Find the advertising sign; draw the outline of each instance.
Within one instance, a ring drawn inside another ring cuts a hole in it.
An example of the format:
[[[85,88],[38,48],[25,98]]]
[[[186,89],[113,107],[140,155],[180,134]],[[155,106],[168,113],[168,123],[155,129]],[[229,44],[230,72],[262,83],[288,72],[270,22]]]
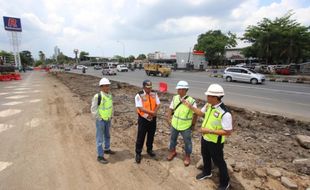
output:
[[[20,18],[16,18],[3,16],[5,30],[10,31],[20,32],[22,31],[21,22]]]

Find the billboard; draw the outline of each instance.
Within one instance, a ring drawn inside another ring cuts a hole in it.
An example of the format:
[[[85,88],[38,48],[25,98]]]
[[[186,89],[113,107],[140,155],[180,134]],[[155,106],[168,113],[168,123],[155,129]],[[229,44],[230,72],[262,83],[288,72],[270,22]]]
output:
[[[5,30],[9,31],[13,31],[20,32],[22,31],[21,22],[20,18],[9,17],[3,16]]]

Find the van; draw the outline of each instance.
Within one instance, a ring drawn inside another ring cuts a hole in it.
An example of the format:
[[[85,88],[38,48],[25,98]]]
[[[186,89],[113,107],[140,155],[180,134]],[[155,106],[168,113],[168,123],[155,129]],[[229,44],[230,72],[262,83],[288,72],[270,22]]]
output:
[[[122,64],[123,65],[117,65],[117,71],[120,72],[128,72],[128,67],[127,66]]]
[[[225,69],[223,77],[227,82],[238,81],[245,82],[249,82],[253,84],[264,83],[265,81],[265,76],[262,74],[258,73],[255,71],[251,69],[239,67],[229,67]]]

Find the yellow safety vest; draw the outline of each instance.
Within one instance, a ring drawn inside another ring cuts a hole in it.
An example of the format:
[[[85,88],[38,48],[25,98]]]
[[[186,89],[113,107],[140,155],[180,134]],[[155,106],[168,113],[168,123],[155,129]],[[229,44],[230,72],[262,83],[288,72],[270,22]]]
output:
[[[110,119],[111,119],[113,109],[113,105],[112,96],[113,95],[109,94],[102,93],[102,96],[100,104],[98,107],[99,114],[102,119],[106,121]],[[97,96],[96,98],[98,98],[98,93]]]
[[[223,113],[219,110],[217,108],[213,108],[209,103],[207,106],[207,110],[205,114],[204,120],[202,124],[202,128],[206,128],[212,130],[219,130],[223,129],[221,122],[222,120]],[[224,143],[225,141],[225,136],[221,136],[214,134],[205,134],[204,133],[203,138],[207,141],[215,143],[218,143],[218,140],[220,140],[219,144],[220,143]]]
[[[191,127],[192,123],[193,116],[194,112],[188,108],[188,107],[183,104],[180,104],[180,105],[174,112],[172,119],[172,126],[177,130],[182,131],[187,129]],[[180,97],[179,95],[175,95],[173,98],[173,103],[174,109],[180,102]],[[193,105],[195,102],[195,101],[192,97],[188,97],[186,100],[191,104]]]

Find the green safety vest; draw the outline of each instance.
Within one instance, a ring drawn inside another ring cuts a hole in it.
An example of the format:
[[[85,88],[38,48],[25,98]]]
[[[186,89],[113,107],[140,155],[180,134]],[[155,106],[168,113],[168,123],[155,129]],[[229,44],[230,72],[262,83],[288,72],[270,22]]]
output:
[[[219,130],[223,129],[221,122],[222,120],[223,113],[219,110],[217,108],[213,108],[209,103],[207,106],[207,110],[205,113],[205,115],[204,120],[202,124],[202,128],[207,128],[211,130]],[[205,134],[204,133],[203,138],[207,141],[215,143],[224,143],[225,139],[225,136],[221,136],[214,134]],[[219,142],[218,141],[218,140],[222,140]]]
[[[188,108],[188,107],[181,103],[180,105],[174,112],[172,119],[172,126],[177,130],[182,131],[187,129],[191,127],[192,123],[193,116],[194,112]],[[180,102],[180,97],[179,95],[175,95],[173,98],[173,102],[174,110],[176,107]],[[186,100],[191,104],[193,105],[195,102],[195,101],[192,97],[188,97]]]
[[[106,121],[110,119],[112,115],[113,105],[112,96],[111,94],[107,94],[103,93],[100,92],[102,96],[100,104],[98,107],[99,114],[102,119]],[[98,97],[98,93],[96,97],[97,99]]]

